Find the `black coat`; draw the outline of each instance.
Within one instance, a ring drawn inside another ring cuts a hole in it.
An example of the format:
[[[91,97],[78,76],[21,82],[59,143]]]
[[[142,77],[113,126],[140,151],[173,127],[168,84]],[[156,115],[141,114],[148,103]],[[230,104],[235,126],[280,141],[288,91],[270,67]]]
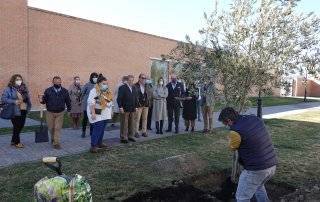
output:
[[[149,100],[148,96],[149,96],[147,92],[147,87],[145,84],[145,90],[143,94],[140,87],[140,85],[141,84],[137,83],[134,85],[137,95],[138,103],[138,107],[149,107]]]
[[[41,104],[46,104],[47,111],[55,113],[59,113],[65,110],[66,105],[67,107],[67,111],[70,112],[71,110],[71,102],[68,90],[64,89],[66,88],[61,87],[61,90],[57,92],[55,91],[54,87],[50,87],[45,90]]]
[[[133,86],[132,89],[132,93],[128,85],[123,85],[119,87],[117,101],[119,108],[123,108],[124,110],[124,112],[134,112],[135,110],[138,106],[138,101],[136,89]]]
[[[179,82],[177,82],[176,87],[173,89],[171,82],[166,85],[166,86],[168,89],[167,105],[171,107],[180,107],[180,101],[174,98],[177,97],[183,97],[184,93],[185,95],[183,84]]]
[[[189,94],[188,89],[185,94],[185,97],[192,97],[192,99],[190,100],[184,100],[183,103],[183,118],[187,120],[195,120],[197,117],[197,106],[196,108],[197,97],[194,95]]]

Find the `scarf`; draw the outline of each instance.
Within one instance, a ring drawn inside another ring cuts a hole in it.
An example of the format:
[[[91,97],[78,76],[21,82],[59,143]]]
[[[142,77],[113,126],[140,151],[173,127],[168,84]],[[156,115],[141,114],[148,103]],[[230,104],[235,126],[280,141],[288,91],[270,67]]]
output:
[[[21,94],[23,101],[23,102],[27,102],[28,97],[28,93],[26,85],[23,83],[19,86],[16,86],[14,87],[17,91],[18,92]]]
[[[112,101],[113,97],[112,92],[109,90],[108,90],[104,92],[102,92],[99,85],[97,84],[96,83],[95,87],[97,94],[98,100],[98,104],[102,107],[100,108],[104,109],[106,108],[108,103]]]

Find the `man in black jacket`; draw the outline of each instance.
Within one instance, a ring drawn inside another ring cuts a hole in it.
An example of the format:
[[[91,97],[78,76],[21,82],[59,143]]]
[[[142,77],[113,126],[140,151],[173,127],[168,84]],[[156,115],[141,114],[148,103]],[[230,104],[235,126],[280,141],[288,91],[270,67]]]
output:
[[[185,92],[182,83],[178,82],[177,83],[177,78],[175,74],[171,75],[171,82],[166,85],[166,86],[168,89],[167,105],[168,117],[168,130],[165,132],[171,132],[172,130],[172,123],[174,118],[175,124],[175,132],[176,134],[179,133],[179,120],[181,107],[181,103],[180,98],[182,98],[184,96]]]
[[[135,89],[137,94],[138,105],[136,113],[135,126],[135,137],[138,138],[140,137],[139,131],[140,119],[141,119],[142,132],[142,136],[145,137],[147,137],[147,123],[149,104],[149,100],[146,85],[146,75],[144,74],[140,74],[139,76],[139,80],[134,86]]]
[[[68,90],[67,90],[61,86],[61,78],[57,76],[56,75],[53,79],[53,86],[46,89],[42,98],[41,103],[46,105],[47,112],[46,113],[46,119],[49,131],[50,131],[52,144],[55,149],[61,149],[60,142],[60,132],[63,125],[63,120],[65,108],[66,106],[69,113],[71,109],[71,103],[69,95]]]
[[[120,133],[121,143],[128,143],[128,140],[134,142],[135,142],[135,139],[133,138],[135,126],[134,117],[135,119],[135,113],[137,110],[138,105],[137,94],[135,89],[133,85],[134,83],[134,76],[130,75],[128,77],[128,82],[125,84],[119,87],[117,101],[119,108],[121,122],[123,125],[123,132],[121,135]]]

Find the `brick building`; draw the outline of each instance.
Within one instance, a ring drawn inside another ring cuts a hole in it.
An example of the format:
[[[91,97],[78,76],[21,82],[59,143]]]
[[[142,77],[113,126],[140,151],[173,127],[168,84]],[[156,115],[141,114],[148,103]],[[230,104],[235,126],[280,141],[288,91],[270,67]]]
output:
[[[79,75],[83,82],[87,82],[90,73],[94,71],[104,73],[108,78],[112,87],[118,82],[122,75],[127,74],[137,75],[142,72],[149,74],[153,58],[160,58],[161,54],[166,54],[177,45],[177,41],[161,37],[113,26],[88,20],[78,18],[36,8],[28,7],[27,0],[0,0],[0,91],[6,85],[11,75],[17,73],[21,74],[26,81],[31,92],[33,104],[37,105],[37,96],[42,93],[45,88],[51,85],[51,80],[53,76],[58,75],[62,77],[64,87],[69,87],[75,75]]]

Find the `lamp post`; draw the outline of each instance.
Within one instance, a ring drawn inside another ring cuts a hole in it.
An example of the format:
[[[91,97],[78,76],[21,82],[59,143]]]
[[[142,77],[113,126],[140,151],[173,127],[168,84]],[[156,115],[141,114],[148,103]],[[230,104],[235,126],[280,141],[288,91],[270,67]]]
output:
[[[259,88],[259,92],[257,102],[257,117],[262,118],[262,102],[261,95],[261,91]]]
[[[308,75],[306,71],[306,74],[303,80],[304,82],[304,89],[305,87],[304,96],[304,102],[307,102],[307,81],[308,83],[307,75]]]

